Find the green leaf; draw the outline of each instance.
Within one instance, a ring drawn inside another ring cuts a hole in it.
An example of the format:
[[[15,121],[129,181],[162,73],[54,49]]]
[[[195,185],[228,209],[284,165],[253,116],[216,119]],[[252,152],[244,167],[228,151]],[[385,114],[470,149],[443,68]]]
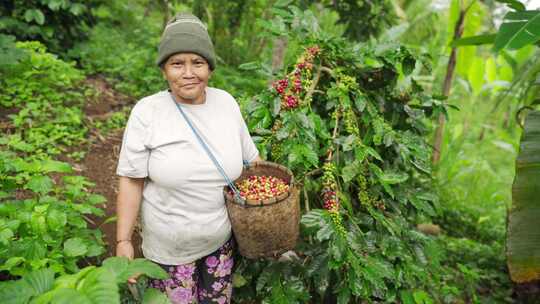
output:
[[[14,235],[14,233],[12,229],[8,228],[3,228],[5,229],[0,230],[0,243],[4,244],[5,245],[9,244]]]
[[[413,293],[413,297],[415,302],[415,304],[429,304],[433,303],[433,302],[430,296],[425,291],[421,290],[420,291],[416,291]]]
[[[526,10],[526,8],[524,4],[516,0],[494,0],[497,2],[507,4],[507,6],[517,11],[522,11]]]
[[[95,194],[90,194],[87,199],[88,203],[92,205],[98,205],[96,204],[106,203],[107,201],[107,200],[103,195]]]
[[[73,3],[75,4],[71,4],[69,11],[74,15],[77,16],[81,15],[86,9],[86,7],[84,4],[78,3]]]
[[[365,147],[365,150],[368,154],[369,155],[380,161],[383,161],[381,156],[380,155],[377,151],[370,147]]]
[[[347,183],[354,179],[360,172],[359,168],[359,164],[357,160],[355,160],[342,168],[342,176],[343,180]]]
[[[538,187],[540,180],[540,111],[533,111],[526,117],[520,145],[520,152],[516,160],[516,171],[512,191],[512,204],[508,213],[507,236],[506,244],[507,264],[513,282],[520,283],[532,282],[540,279],[540,229],[537,229],[540,216],[540,206],[538,198]]]
[[[237,67],[241,70],[247,70],[245,71],[255,70],[260,68],[260,64],[259,63],[254,61],[255,62],[250,62],[241,64]]]
[[[2,299],[2,303],[9,304],[15,304],[28,303],[28,301],[33,295],[33,289],[23,280],[21,279],[16,281],[10,281],[0,282],[0,299]]]
[[[51,172],[67,173],[71,173],[74,171],[73,170],[70,164],[63,162],[52,160],[46,160],[41,163],[42,171],[46,173]]]
[[[78,290],[90,300],[90,303],[101,303],[120,304],[120,300],[118,286],[116,283],[115,275],[113,274],[105,268],[97,268],[88,273],[88,274]]]
[[[58,304],[75,304],[73,303],[82,304],[97,304],[97,302],[93,302],[79,290],[63,288],[56,288],[51,291],[42,295],[35,300],[32,304],[47,304],[51,303]]]
[[[64,253],[68,256],[72,257],[81,256],[87,253],[88,248],[87,246],[82,239],[78,237],[74,237],[67,240],[64,244]]]
[[[494,43],[496,36],[496,34],[485,34],[483,35],[464,37],[453,41],[450,46],[453,47],[465,46],[490,44]]]
[[[51,10],[56,11],[57,11],[61,8],[63,1],[64,0],[49,0],[48,2],[48,6]]]
[[[42,176],[35,176],[31,177],[27,184],[24,187],[36,193],[42,194],[46,194],[52,190],[54,184],[51,178],[50,177],[41,175]]]
[[[287,127],[285,126],[284,126],[280,128],[279,129],[276,133],[276,139],[278,140],[282,140],[288,137],[289,135],[289,131]]]
[[[82,280],[86,275],[95,269],[96,269],[96,266],[87,266],[76,273],[72,275],[63,275],[57,278],[55,282],[54,283],[54,287],[55,289],[59,289],[63,288],[72,289],[76,288],[78,282]]]
[[[540,11],[519,11],[517,12],[510,12],[505,15],[503,23],[500,28],[494,43],[494,51],[497,52],[505,48],[510,49],[518,49],[526,45],[535,43],[540,40]]]
[[[288,158],[289,165],[292,167],[302,162],[303,160],[303,156],[304,146],[298,144],[293,146],[289,153]]]
[[[30,225],[33,231],[37,234],[44,235],[47,231],[47,224],[45,216],[42,214],[37,212],[33,212],[31,216],[30,223]]]
[[[400,293],[400,297],[402,301],[403,304],[415,304],[415,302],[412,293],[409,291],[401,291]]]
[[[323,217],[323,210],[319,209],[318,209],[305,213],[301,218],[301,224],[302,224],[309,228],[318,228],[324,225],[325,221]]]
[[[169,304],[171,303],[166,295],[158,290],[153,288],[149,288],[145,290],[142,302],[144,304]]]
[[[316,151],[311,147],[307,145],[303,145],[305,146],[302,146],[302,153],[305,158],[313,167],[317,167],[319,162],[319,159]]]
[[[36,9],[29,9],[25,11],[24,17],[27,22],[36,21],[39,25],[43,25],[45,20],[45,17],[41,11],[42,10]]]
[[[276,7],[280,8],[284,8],[288,6],[292,1],[293,0],[279,0],[273,5]]]
[[[233,287],[236,288],[244,286],[248,283],[244,276],[240,275],[242,274],[234,273],[232,283],[233,281]]]
[[[143,258],[139,258],[131,261],[125,274],[123,275],[127,275],[126,280],[132,275],[136,274],[140,274],[145,275],[151,278],[160,279],[165,279],[169,278],[168,273],[159,266],[153,262],[149,260]]]
[[[408,179],[408,175],[406,173],[392,172],[385,172],[379,176],[380,180],[384,183],[389,184],[396,184],[404,182]]]
[[[91,257],[98,256],[105,252],[105,248],[103,246],[94,243],[94,244],[89,245],[88,250],[86,254],[87,257]]]
[[[267,269],[265,270],[267,271],[263,271],[259,277],[258,277],[256,285],[256,289],[257,293],[261,293],[261,292],[265,286],[267,286],[270,280],[272,273],[272,272]]]
[[[54,281],[54,272],[50,269],[41,269],[29,273],[23,277],[23,279],[33,291],[32,294],[37,295],[44,293],[52,289]]]
[[[103,267],[108,269],[110,272],[114,274],[116,278],[116,282],[119,284],[121,283],[125,283],[129,277],[129,275],[125,274],[128,268],[129,262],[129,260],[125,257],[111,257],[106,259],[103,263]]]
[[[321,227],[317,232],[316,235],[316,239],[320,241],[321,242],[330,239],[330,238],[334,231],[333,232],[333,227],[325,221]]]
[[[12,268],[17,266],[23,263],[26,259],[22,257],[10,257],[4,264],[0,266],[0,271],[3,270],[10,271]]]
[[[355,135],[347,135],[349,136],[345,137],[342,143],[343,151],[351,151],[355,146],[357,138]]]
[[[66,213],[61,211],[57,209],[52,209],[48,212],[46,220],[49,227],[53,231],[61,229],[66,225],[67,221],[67,217]]]
[[[45,244],[39,241],[35,240],[26,243],[25,246],[24,250],[25,249],[22,255],[25,259],[30,260],[39,260],[44,258],[47,254],[47,250]]]

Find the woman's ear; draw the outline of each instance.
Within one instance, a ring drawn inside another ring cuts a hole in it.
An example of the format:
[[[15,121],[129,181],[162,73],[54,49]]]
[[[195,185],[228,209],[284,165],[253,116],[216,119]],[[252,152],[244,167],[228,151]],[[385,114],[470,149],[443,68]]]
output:
[[[167,80],[166,73],[164,67],[164,65],[161,65],[160,69],[163,79]]]

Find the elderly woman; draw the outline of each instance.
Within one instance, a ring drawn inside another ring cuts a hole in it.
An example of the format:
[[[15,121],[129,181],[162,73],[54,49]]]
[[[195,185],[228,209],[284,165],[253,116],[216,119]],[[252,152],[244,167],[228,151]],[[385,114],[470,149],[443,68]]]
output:
[[[133,258],[134,250],[131,240],[136,219],[140,210],[142,231],[142,250],[145,257],[161,265],[170,275],[170,279],[150,281],[151,286],[166,292],[173,303],[230,303],[232,290],[233,244],[231,229],[222,191],[226,182],[188,124],[187,118],[232,181],[240,176],[244,161],[250,162],[259,160],[258,151],[249,134],[236,100],[226,91],[206,86],[216,65],[213,46],[205,26],[197,17],[189,14],[179,14],[168,23],[160,40],[157,63],[170,88],[142,99],[132,109],[124,134],[117,170],[120,177],[117,204],[117,256]]]

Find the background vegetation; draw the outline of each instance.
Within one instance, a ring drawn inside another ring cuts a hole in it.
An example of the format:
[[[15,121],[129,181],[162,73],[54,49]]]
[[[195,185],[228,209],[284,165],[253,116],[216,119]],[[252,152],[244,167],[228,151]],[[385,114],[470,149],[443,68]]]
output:
[[[219,57],[211,85],[230,91],[239,102],[262,157],[288,165],[303,185],[302,238],[298,246],[299,259],[286,262],[240,260],[234,280],[236,299],[239,303],[508,303],[517,302],[507,270],[505,254],[506,215],[511,203],[511,188],[521,132],[522,107],[535,107],[539,89],[540,51],[536,44],[507,45],[484,35],[499,32],[505,13],[524,9],[518,1],[429,0],[331,1],[245,0],[241,1],[9,1],[0,5],[0,125],[0,201],[0,297],[20,304],[37,298],[44,303],[70,296],[111,299],[110,303],[166,302],[162,295],[145,289],[143,280],[131,292],[123,279],[136,270],[156,278],[164,275],[147,263],[105,258],[102,233],[87,224],[103,214],[104,197],[89,193],[93,185],[63,160],[82,160],[90,133],[106,134],[123,128],[130,108],[117,111],[99,123],[85,118],[84,105],[98,94],[83,80],[103,76],[114,90],[136,100],[166,87],[154,61],[163,24],[175,11],[193,11],[207,24]],[[287,110],[275,88],[275,80],[291,78],[303,61],[314,65],[300,74],[303,89],[296,93],[300,106]],[[333,182],[341,203],[337,209],[325,208],[322,190]],[[433,164],[431,159],[441,115],[446,118],[440,144],[440,160]],[[456,63],[451,83],[445,83],[453,55]],[[451,44],[456,38],[473,36],[477,39]],[[332,70],[328,72],[317,70],[322,66]]]

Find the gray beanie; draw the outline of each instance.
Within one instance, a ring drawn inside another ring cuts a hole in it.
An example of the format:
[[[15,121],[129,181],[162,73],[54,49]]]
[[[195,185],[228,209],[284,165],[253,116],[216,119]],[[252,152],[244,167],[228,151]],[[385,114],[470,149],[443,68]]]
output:
[[[208,34],[206,26],[194,15],[187,13],[179,13],[172,19],[168,23],[162,35],[158,49],[158,57],[156,62],[158,66],[167,60],[171,55],[182,52],[186,52],[195,53],[205,58],[213,71],[215,67],[215,56],[213,44]]]

